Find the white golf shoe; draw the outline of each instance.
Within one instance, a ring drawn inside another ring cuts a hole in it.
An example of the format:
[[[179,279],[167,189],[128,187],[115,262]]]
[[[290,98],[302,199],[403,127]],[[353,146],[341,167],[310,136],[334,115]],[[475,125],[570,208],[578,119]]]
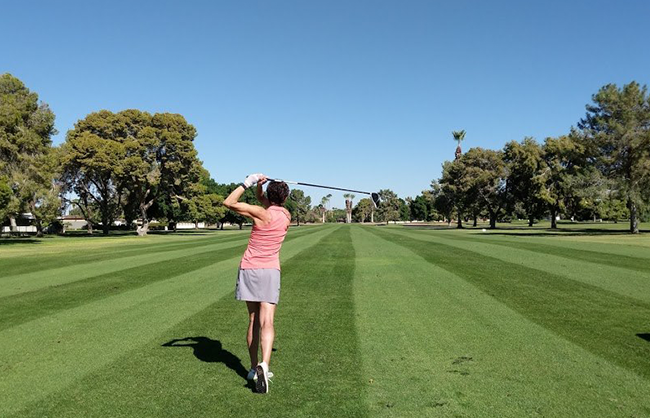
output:
[[[268,369],[268,365],[264,362],[260,362],[256,367],[256,375],[257,379],[255,381],[256,388],[256,392],[261,393],[268,393],[269,388],[268,387],[268,377],[269,372]]]

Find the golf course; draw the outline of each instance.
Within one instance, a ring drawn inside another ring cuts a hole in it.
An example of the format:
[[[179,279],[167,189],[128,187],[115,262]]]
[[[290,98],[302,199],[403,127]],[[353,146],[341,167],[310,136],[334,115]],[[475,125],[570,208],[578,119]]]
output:
[[[233,297],[238,264],[249,237],[249,230],[204,231],[136,237],[131,235],[87,236],[0,240],[0,408],[1,417],[145,417],[149,416],[218,417],[373,417],[378,416],[489,417],[650,417],[650,241],[645,234],[627,235],[624,225],[563,225],[554,232],[544,227],[458,230],[422,224],[380,226],[331,224],[290,228],[282,250],[282,293],[275,320],[276,336],[270,370],[274,372],[268,396],[257,395],[247,383],[248,357],[244,336],[247,317],[245,306]]]

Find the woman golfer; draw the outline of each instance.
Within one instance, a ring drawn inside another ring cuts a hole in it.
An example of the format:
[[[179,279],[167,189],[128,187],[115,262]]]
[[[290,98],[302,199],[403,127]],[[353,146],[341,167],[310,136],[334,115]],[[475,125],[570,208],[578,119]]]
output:
[[[256,391],[260,393],[268,393],[268,378],[272,376],[269,367],[274,338],[274,314],[280,291],[280,272],[279,253],[290,223],[291,216],[287,210],[282,206],[289,194],[289,188],[285,182],[269,182],[265,197],[262,186],[267,182],[267,177],[262,174],[253,174],[246,177],[245,181],[226,198],[223,205],[242,215],[253,219],[254,223],[248,245],[240,264],[236,288],[236,299],[246,301],[249,314],[247,341],[251,363],[248,379],[256,381]],[[238,202],[245,190],[257,184],[256,195],[263,207]],[[262,363],[258,362],[258,353],[261,341]]]

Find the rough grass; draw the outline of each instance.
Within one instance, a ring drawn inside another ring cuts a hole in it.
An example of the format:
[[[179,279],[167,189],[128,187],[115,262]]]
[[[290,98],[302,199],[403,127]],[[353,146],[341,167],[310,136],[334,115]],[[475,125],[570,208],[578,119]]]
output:
[[[256,416],[299,417],[345,416],[524,417],[641,417],[650,416],[650,237],[624,235],[625,224],[585,226],[563,225],[560,234],[542,227],[503,229],[482,233],[480,228],[461,231],[427,227],[324,226],[292,228],[283,249],[282,295],[276,318],[277,338],[271,368],[275,374],[269,395],[255,395],[244,380],[249,366],[244,337],[247,318],[244,305],[234,300],[233,291],[237,265],[249,234],[246,230],[146,237],[58,238],[0,245],[0,416]]]

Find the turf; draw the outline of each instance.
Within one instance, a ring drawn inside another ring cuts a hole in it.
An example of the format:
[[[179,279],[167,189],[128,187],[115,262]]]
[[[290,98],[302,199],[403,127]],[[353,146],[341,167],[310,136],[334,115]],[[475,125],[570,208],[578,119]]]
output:
[[[644,417],[650,415],[650,257],[648,236],[630,237],[611,227],[568,229],[557,233],[541,229],[505,229],[487,232],[421,228],[331,225],[291,229],[282,251],[282,294],[276,317],[277,336],[271,367],[275,374],[269,395],[254,394],[244,379],[249,367],[244,340],[246,310],[232,295],[238,260],[248,237],[247,230],[146,237],[60,238],[0,244],[0,416],[236,416],[301,417],[344,416],[525,417]]]

